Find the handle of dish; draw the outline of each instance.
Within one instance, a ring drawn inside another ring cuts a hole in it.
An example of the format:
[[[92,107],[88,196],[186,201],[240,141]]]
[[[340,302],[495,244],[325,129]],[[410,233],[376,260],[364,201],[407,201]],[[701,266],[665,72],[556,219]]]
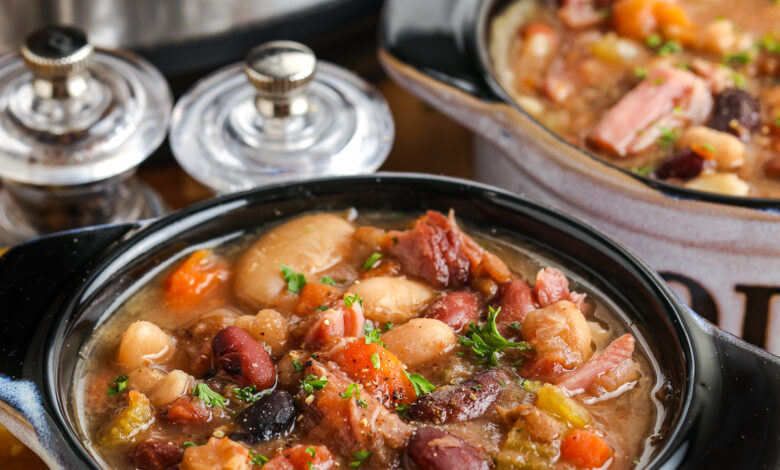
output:
[[[139,224],[122,224],[82,229],[50,235],[13,247],[0,255],[0,375],[0,423],[41,457],[50,468],[57,469],[75,468],[80,465],[53,422],[51,410],[57,405],[50,403],[42,392],[44,384],[42,353],[51,321],[55,314],[63,293],[75,287],[98,255],[115,244],[133,230],[139,228]]]
[[[693,317],[703,332],[697,339],[699,379],[695,385],[699,415],[698,431],[694,433],[693,455],[689,462],[691,468],[716,468],[725,464],[733,468],[780,468],[780,453],[776,451],[780,435],[780,358],[750,344],[718,328],[700,317]]]
[[[478,43],[473,38],[477,31],[477,24],[482,8],[482,0],[388,0],[385,5],[380,34],[382,48],[401,62],[422,72],[437,81],[441,82],[487,101],[500,101],[486,82],[479,64],[478,53],[473,46]]]

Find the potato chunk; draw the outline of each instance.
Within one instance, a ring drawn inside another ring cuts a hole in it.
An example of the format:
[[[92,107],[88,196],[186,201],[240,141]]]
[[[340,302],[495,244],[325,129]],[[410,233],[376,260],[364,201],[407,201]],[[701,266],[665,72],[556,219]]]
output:
[[[395,354],[401,361],[409,367],[414,368],[426,362],[430,361],[451,350],[457,343],[457,338],[452,329],[446,324],[436,319],[424,318],[416,318],[400,326],[396,327],[382,335],[382,340],[389,350]]]
[[[248,470],[251,468],[249,452],[247,448],[238,443],[233,441],[228,438],[219,438],[211,437],[206,444],[201,446],[189,447],[185,450],[181,467],[182,470]]]
[[[317,282],[317,274],[344,261],[349,256],[354,226],[344,219],[331,214],[315,214],[294,219],[275,228],[264,235],[239,258],[234,271],[234,288],[237,296],[253,308],[282,306],[291,297],[281,272],[281,266],[285,265],[297,273],[305,274],[308,282]]]
[[[397,324],[404,323],[410,319],[417,316],[433,298],[434,294],[430,288],[418,282],[410,280],[404,277],[392,277],[380,276],[363,280],[352,285],[348,290],[348,295],[358,294],[363,300],[363,306],[365,317],[371,320],[384,323],[389,321]]]

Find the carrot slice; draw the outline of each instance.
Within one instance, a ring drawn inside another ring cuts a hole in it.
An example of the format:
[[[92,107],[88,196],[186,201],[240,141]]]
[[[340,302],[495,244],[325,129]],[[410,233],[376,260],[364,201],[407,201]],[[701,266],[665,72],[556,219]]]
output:
[[[361,338],[350,343],[333,358],[347,375],[365,388],[368,393],[386,406],[394,406],[403,403],[410,403],[416,399],[414,387],[405,373],[405,366],[394,354],[376,342],[365,344],[365,338]]]
[[[308,283],[301,289],[296,310],[301,315],[310,315],[318,308],[322,306],[329,307],[331,306],[342,297],[342,290],[337,287],[331,285],[320,283]]]
[[[169,275],[164,284],[164,295],[169,304],[175,307],[191,307],[206,299],[214,292],[216,287],[227,279],[229,271],[226,263],[215,257],[210,250],[198,250],[193,253]]]
[[[579,467],[588,468],[598,468],[603,466],[612,456],[612,450],[604,440],[593,432],[581,430],[576,430],[571,433],[562,441],[560,450],[562,458],[571,463]]]

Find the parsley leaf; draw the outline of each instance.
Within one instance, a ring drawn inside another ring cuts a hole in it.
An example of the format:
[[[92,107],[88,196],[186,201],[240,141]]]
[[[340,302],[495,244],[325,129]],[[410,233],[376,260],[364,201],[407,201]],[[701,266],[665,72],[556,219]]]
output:
[[[183,448],[194,447],[198,445],[190,441],[184,441],[182,445]]]
[[[380,359],[378,353],[375,353],[371,354],[370,359],[372,364],[375,369],[379,369],[380,367]]]
[[[201,383],[196,385],[193,391],[193,395],[201,399],[202,402],[208,406],[213,407],[223,407],[226,405],[227,399],[218,393],[211,390],[209,386],[205,383]]]
[[[724,62],[731,62],[743,64],[746,64],[751,62],[753,58],[749,52],[742,52],[738,53],[729,53],[724,56]]]
[[[385,346],[381,339],[381,331],[370,323],[366,322],[364,325],[364,336],[366,344],[376,343],[384,347]]]
[[[306,453],[312,457],[312,458],[316,457],[316,452],[313,446],[310,446],[305,449],[305,453]]]
[[[655,167],[654,165],[645,165],[647,166],[639,167],[635,167],[631,168],[632,172],[639,175],[646,176],[650,174],[654,171]]]
[[[656,47],[660,46],[662,42],[662,38],[657,34],[653,34],[647,38],[645,42],[647,46],[652,47]]]
[[[664,43],[658,50],[659,55],[667,55],[681,53],[682,49],[681,45],[677,41],[671,40]]]
[[[243,401],[254,403],[264,396],[271,393],[270,389],[259,392],[256,391],[256,386],[252,385],[247,387],[241,388],[233,388],[234,394],[235,392],[237,398]]]
[[[336,282],[333,278],[329,276],[324,276],[326,277],[321,278],[319,282],[323,284],[331,285],[335,285],[337,284]]]
[[[409,411],[409,404],[407,403],[402,403],[398,405],[397,405],[395,409],[396,413],[400,416],[405,418],[408,417]]]
[[[313,310],[316,311],[326,311],[330,308],[328,306],[324,305],[320,305]]]
[[[363,299],[357,293],[351,296],[347,294],[344,298],[345,306],[348,307],[352,307],[353,304],[357,302],[362,308],[363,304]]]
[[[255,452],[250,449],[249,449],[251,463],[254,465],[262,466],[269,461],[269,459],[263,455],[260,454]]]
[[[281,271],[284,279],[287,284],[289,293],[298,294],[302,287],[306,285],[306,280],[304,275],[299,273],[294,272],[292,269],[284,265],[281,265]]]
[[[506,348],[515,348],[521,350],[527,350],[531,349],[530,345],[525,341],[517,342],[508,340],[502,337],[497,328],[496,323],[496,318],[502,308],[494,309],[490,306],[486,324],[482,326],[478,326],[474,323],[470,323],[468,333],[460,338],[461,345],[470,348],[474,354],[486,359],[492,365],[497,365],[497,359],[496,355]]]
[[[386,331],[391,330],[393,327],[394,326],[392,322],[389,321],[384,324],[383,329]]]
[[[341,393],[340,395],[342,399],[348,399],[354,397],[357,404],[361,407],[366,408],[368,407],[367,402],[360,397],[360,384],[352,383],[347,387],[346,391]]]
[[[411,382],[414,388],[415,392],[418,397],[425,394],[429,393],[435,390],[435,386],[426,379],[420,374],[410,374],[405,370],[403,371],[406,376]]]
[[[362,463],[372,455],[372,451],[358,451],[353,454],[354,461],[350,462],[349,465],[350,467],[355,468],[359,467]]]
[[[112,381],[108,388],[108,395],[112,396],[116,395],[121,392],[126,388],[128,384],[129,376],[125,375],[121,375],[123,376],[119,376]]]
[[[312,374],[308,374],[300,383],[300,387],[308,394],[312,393],[315,390],[321,390],[325,388],[328,382],[327,378],[323,376],[319,378]]]
[[[367,258],[362,266],[364,270],[368,270],[374,267],[374,266],[380,258],[381,259],[383,255],[382,254],[378,252],[374,252]]]
[[[679,137],[677,129],[670,129],[666,127],[661,127],[660,129],[661,135],[658,139],[658,144],[664,147],[670,147],[677,141]]]
[[[647,78],[649,75],[649,73],[647,69],[639,67],[635,67],[634,69],[634,73],[638,78],[643,79]]]
[[[303,371],[303,365],[296,359],[292,359],[292,364],[295,371],[295,372],[299,372]]]

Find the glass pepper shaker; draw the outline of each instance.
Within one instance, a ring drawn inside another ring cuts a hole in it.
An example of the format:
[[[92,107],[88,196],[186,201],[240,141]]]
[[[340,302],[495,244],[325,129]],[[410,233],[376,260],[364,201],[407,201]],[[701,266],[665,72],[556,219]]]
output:
[[[347,175],[373,172],[384,162],[392,145],[394,126],[389,109],[383,97],[374,87],[352,73],[332,64],[318,61],[308,47],[292,41],[274,41],[256,47],[249,52],[244,62],[228,66],[201,80],[177,102],[172,117],[170,141],[174,155],[182,167],[193,177],[218,193],[232,192],[281,181],[333,175]]]
[[[51,26],[35,32],[26,38],[20,52],[0,57],[0,244],[14,244],[46,233],[84,226],[135,220],[160,215],[165,209],[157,195],[134,176],[135,168],[161,144],[165,136],[172,103],[171,93],[163,76],[143,59],[124,51],[105,50],[93,47],[83,32],[73,27]]]

